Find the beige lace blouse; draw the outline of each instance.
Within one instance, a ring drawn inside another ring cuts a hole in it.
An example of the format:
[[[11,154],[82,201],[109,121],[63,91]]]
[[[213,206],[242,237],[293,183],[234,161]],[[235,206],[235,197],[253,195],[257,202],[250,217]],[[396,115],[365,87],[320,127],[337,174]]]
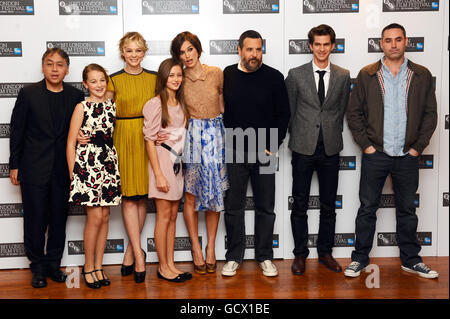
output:
[[[185,103],[190,113],[190,117],[198,119],[215,118],[220,114],[220,109],[219,96],[222,95],[223,87],[223,73],[221,69],[217,67],[202,64],[203,71],[197,79],[191,74],[190,69],[185,69],[184,94]]]

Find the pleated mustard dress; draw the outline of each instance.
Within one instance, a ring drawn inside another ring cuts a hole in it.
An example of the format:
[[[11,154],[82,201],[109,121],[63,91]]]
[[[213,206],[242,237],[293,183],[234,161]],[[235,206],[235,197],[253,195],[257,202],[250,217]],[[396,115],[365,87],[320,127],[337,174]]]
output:
[[[121,181],[122,193],[123,198],[135,200],[143,198],[147,198],[149,184],[148,160],[143,132],[143,108],[146,102],[155,96],[156,78],[158,73],[144,69],[141,73],[136,75],[130,74],[122,70],[111,75],[107,90],[115,93],[116,109],[116,125],[113,137],[114,145],[117,151]]]

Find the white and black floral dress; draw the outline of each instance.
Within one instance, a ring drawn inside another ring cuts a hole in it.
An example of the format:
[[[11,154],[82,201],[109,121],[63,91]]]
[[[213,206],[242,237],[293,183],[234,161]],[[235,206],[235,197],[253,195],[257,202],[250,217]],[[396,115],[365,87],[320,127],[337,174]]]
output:
[[[119,205],[121,201],[121,192],[117,153],[113,143],[113,133],[115,125],[116,113],[116,107],[113,99],[100,103],[83,101],[84,115],[83,122],[81,128],[84,135],[90,137],[90,142],[85,145],[78,144],[76,150],[76,156],[71,185],[69,202],[73,202],[78,205],[97,206],[110,206]]]

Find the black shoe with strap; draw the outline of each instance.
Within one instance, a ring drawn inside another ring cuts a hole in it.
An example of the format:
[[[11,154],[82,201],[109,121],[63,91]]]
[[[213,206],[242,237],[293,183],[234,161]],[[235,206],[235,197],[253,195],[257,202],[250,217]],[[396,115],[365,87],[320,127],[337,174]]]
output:
[[[101,285],[97,278],[92,274],[96,271],[95,270],[90,272],[85,272],[84,267],[84,265],[82,269],[82,274],[84,278],[84,280],[86,284],[89,288],[96,289],[101,288]],[[88,282],[86,278],[86,275],[90,275],[92,277],[93,281],[92,283]]]
[[[101,269],[94,270],[96,273],[98,280],[102,287],[103,286],[110,286],[111,282],[109,278],[108,279],[104,273],[104,271],[101,267]],[[102,279],[98,279],[100,278],[97,274],[97,272],[100,272],[102,277]]]

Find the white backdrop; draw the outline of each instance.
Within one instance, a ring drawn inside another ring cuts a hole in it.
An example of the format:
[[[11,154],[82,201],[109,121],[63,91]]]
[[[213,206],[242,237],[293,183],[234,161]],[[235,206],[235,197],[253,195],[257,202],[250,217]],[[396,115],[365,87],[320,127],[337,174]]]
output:
[[[126,0],[69,1],[47,0],[0,1],[0,112],[0,269],[29,267],[23,249],[23,220],[21,216],[21,198],[19,188],[12,185],[8,179],[9,143],[9,124],[12,110],[19,88],[28,83],[41,80],[40,59],[49,42],[62,42],[71,56],[70,73],[65,80],[80,85],[82,67],[93,62],[101,64],[112,74],[124,67],[116,45],[126,31],[139,31],[147,40],[150,48],[142,66],[155,71],[162,60],[168,57],[170,40],[179,32],[188,30],[198,35],[203,45],[202,62],[223,68],[238,61],[236,42],[242,32],[251,28],[259,31],[265,40],[264,63],[276,68],[286,76],[289,69],[310,61],[312,56],[305,51],[304,41],[310,28],[324,22],[335,29],[340,46],[331,57],[332,62],[348,69],[353,79],[362,67],[380,58],[382,54],[370,52],[369,38],[379,38],[382,27],[395,21],[405,26],[408,36],[414,38],[408,58],[429,68],[436,80],[439,122],[430,144],[423,153],[418,194],[419,238],[423,244],[421,256],[448,256],[448,112],[448,3],[444,1],[421,1],[422,11],[398,11],[418,1],[386,1],[397,9],[393,13],[384,0],[309,1],[293,0],[186,0],[182,1]],[[344,146],[338,194],[342,196],[337,204],[336,245],[334,252],[335,257],[350,257],[354,242],[355,217],[359,206],[358,192],[359,188],[360,152],[345,124],[344,133]],[[274,258],[292,258],[293,242],[290,221],[289,199],[292,185],[290,154],[286,139],[280,152],[280,167],[276,177],[276,218],[274,242]],[[399,251],[395,244],[395,208],[389,207],[392,202],[392,187],[389,179],[383,190],[385,208],[379,209],[376,236],[371,256],[399,256]],[[81,209],[73,209],[67,223],[67,242],[62,265],[84,265],[82,241],[85,218]],[[120,264],[128,241],[123,224],[120,207],[111,209],[109,239],[104,264]],[[181,211],[177,223],[176,261],[190,260],[190,246]],[[153,240],[155,215],[149,202],[149,212],[142,236],[142,245],[149,253],[148,261],[157,261]],[[309,213],[309,227],[312,246],[318,230],[319,210],[314,208],[319,190],[315,174],[311,189],[311,209]],[[247,241],[246,260],[254,257],[252,248],[254,228],[251,187],[249,187],[246,220]],[[225,255],[225,234],[224,220],[221,216],[216,245],[216,259],[223,260]],[[206,235],[204,215],[200,213],[199,235],[205,247]],[[317,257],[316,249],[312,248],[310,257]]]

